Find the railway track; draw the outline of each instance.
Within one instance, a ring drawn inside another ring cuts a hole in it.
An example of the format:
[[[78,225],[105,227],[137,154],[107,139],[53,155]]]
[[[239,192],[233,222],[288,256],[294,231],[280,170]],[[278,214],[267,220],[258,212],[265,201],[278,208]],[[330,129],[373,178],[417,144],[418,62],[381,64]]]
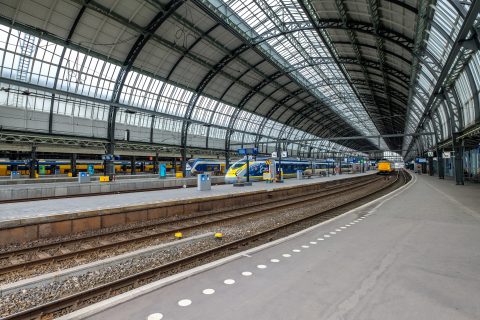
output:
[[[220,246],[199,252],[190,256],[150,269],[104,284],[54,300],[8,316],[3,319],[51,319],[71,312],[94,303],[168,276],[246,249],[295,232],[309,226],[332,218],[344,212],[353,206],[357,206],[361,201],[366,202],[404,184],[408,179],[403,172],[392,179],[382,187],[353,200],[346,202],[326,211],[316,213],[309,216],[274,227],[244,238],[226,243]],[[373,181],[384,180],[381,176]]]
[[[299,195],[294,195],[283,200],[273,200],[266,203],[254,203],[243,207],[204,214],[186,218],[181,218],[174,221],[139,227],[107,233],[100,236],[94,235],[53,244],[44,244],[33,247],[0,254],[0,283],[14,282],[30,276],[50,272],[57,271],[60,264],[65,264],[69,267],[87,262],[92,259],[98,260],[111,255],[115,252],[119,254],[156,243],[172,239],[172,235],[176,232],[181,232],[187,234],[200,227],[205,228],[214,225],[218,227],[230,223],[232,219],[240,219],[261,214],[266,214],[297,205],[300,203],[318,201],[330,196],[337,195],[350,190],[359,188],[383,179],[375,176],[355,181],[347,181],[327,187],[321,192],[315,192]]]

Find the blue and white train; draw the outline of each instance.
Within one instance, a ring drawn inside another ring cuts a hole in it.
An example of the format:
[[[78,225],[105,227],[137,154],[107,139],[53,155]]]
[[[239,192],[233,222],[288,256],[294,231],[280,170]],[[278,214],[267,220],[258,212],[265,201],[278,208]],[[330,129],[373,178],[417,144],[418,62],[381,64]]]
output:
[[[296,177],[297,170],[301,170],[304,171],[313,167],[317,173],[321,172],[325,172],[329,169],[333,171],[334,163],[319,160],[315,161],[301,160],[285,158],[281,160],[281,166],[284,178],[291,178]],[[266,163],[266,160],[275,161],[278,172],[279,168],[279,161],[268,158],[258,158],[255,160],[249,160],[249,169],[250,181],[261,181],[263,178],[263,173],[268,171],[269,167]],[[225,176],[225,183],[234,183],[238,181],[246,181],[246,158],[236,161],[232,166],[230,166]]]
[[[225,173],[225,163],[219,160],[211,159],[200,159],[189,159],[186,165],[186,170],[190,172],[192,176],[199,174],[206,173],[210,173],[216,175],[221,175]]]

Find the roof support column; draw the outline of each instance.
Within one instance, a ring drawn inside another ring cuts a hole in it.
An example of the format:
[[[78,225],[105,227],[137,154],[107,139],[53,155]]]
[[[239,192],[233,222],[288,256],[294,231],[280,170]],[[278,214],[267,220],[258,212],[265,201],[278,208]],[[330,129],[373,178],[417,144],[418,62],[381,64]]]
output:
[[[464,151],[463,140],[456,138],[458,137],[458,133],[453,133],[452,142],[452,144],[454,148],[454,164],[456,185],[464,185],[464,176],[463,155]]]

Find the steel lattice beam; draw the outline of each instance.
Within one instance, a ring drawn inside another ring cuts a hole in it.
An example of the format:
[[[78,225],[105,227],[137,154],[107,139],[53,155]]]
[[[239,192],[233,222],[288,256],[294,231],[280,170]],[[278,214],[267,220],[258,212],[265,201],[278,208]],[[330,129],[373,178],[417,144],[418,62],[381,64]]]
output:
[[[422,128],[433,106],[438,94],[443,92],[443,87],[445,80],[447,80],[449,73],[457,57],[462,46],[462,41],[467,40],[467,36],[471,31],[480,11],[480,1],[474,1],[471,5],[466,15],[457,37],[441,72],[437,80],[434,88],[425,107],[425,110],[415,130],[416,133]],[[407,150],[408,150],[406,154],[409,154],[415,139],[413,138]]]
[[[131,48],[118,74],[113,91],[111,102],[116,103],[120,102],[120,96],[128,74],[132,67],[136,59],[144,47],[152,37],[156,31],[184,2],[184,0],[171,0],[166,6],[164,10],[160,10],[142,31]],[[107,153],[112,154],[114,153],[115,143],[115,129],[116,117],[118,109],[114,104],[109,107],[108,122],[108,136],[109,144]],[[111,168],[106,168],[106,174],[110,173]]]

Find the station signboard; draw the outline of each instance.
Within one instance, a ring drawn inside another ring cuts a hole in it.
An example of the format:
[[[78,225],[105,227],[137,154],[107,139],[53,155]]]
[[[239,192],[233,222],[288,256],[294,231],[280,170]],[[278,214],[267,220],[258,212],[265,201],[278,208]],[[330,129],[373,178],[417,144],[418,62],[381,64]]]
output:
[[[106,155],[102,155],[102,160],[111,161],[114,159],[114,156],[110,154],[104,154]]]
[[[451,157],[451,152],[443,152],[443,158],[446,159],[450,159]]]
[[[258,148],[241,148],[243,149],[238,149],[237,152],[240,155],[257,155],[258,153]]]

